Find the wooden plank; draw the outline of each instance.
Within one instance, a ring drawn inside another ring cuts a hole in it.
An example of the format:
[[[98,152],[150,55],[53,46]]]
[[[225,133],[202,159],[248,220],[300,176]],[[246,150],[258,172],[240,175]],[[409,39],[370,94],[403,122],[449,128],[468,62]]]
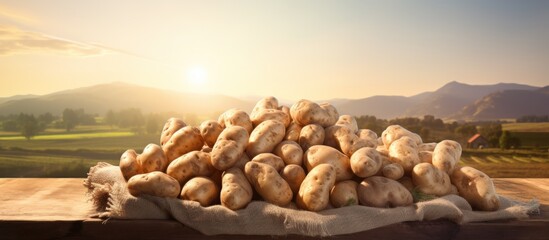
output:
[[[0,239],[87,239],[91,238],[112,239],[126,239],[130,238],[149,239],[179,239],[183,238],[194,239],[203,239],[208,237],[199,232],[172,220],[116,220],[112,219],[107,221],[88,217],[92,208],[91,203],[86,201],[86,190],[82,185],[83,179],[0,179]],[[541,203],[541,214],[533,216],[529,219],[520,221],[504,221],[481,223],[474,223],[459,225],[446,220],[436,221],[398,223],[369,231],[346,235],[336,236],[335,239],[405,239],[409,240],[418,239],[530,239],[549,239],[549,183],[549,179],[494,179],[498,193],[522,201],[528,201],[536,197]],[[215,238],[219,239],[264,239],[265,236],[222,235]],[[291,235],[277,238],[292,239],[316,239],[300,236]]]

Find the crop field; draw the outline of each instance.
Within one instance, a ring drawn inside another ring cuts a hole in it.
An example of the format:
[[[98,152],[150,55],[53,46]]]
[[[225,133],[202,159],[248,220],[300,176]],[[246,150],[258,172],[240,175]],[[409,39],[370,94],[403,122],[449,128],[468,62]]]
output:
[[[546,153],[522,151],[515,151],[503,152],[494,150],[490,151],[476,151],[468,151],[464,152],[460,161],[460,165],[465,166],[470,166],[478,169],[486,173],[491,177],[520,178],[549,178],[549,155]]]

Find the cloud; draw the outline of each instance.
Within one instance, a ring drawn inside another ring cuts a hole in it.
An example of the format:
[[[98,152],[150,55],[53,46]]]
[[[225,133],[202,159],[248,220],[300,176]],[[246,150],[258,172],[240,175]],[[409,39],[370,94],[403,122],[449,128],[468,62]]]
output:
[[[16,27],[3,25],[0,25],[0,56],[20,54],[58,54],[74,56],[94,56],[107,54],[112,51],[95,44],[91,44],[73,41],[52,36],[37,32],[25,31]]]

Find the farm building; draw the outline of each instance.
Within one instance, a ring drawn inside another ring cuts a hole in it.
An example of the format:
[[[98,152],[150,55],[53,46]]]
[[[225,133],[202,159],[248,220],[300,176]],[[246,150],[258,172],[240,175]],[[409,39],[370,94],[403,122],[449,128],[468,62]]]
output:
[[[478,148],[486,148],[490,147],[489,144],[488,140],[479,134],[478,133],[473,136],[467,141],[467,147],[469,148],[473,148],[477,149]]]

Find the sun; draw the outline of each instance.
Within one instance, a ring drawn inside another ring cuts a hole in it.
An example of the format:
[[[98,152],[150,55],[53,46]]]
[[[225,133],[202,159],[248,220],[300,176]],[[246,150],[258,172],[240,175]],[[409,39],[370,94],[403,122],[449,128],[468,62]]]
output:
[[[201,66],[194,66],[186,70],[186,80],[188,84],[192,87],[201,87],[207,84],[207,72],[205,68]]]

